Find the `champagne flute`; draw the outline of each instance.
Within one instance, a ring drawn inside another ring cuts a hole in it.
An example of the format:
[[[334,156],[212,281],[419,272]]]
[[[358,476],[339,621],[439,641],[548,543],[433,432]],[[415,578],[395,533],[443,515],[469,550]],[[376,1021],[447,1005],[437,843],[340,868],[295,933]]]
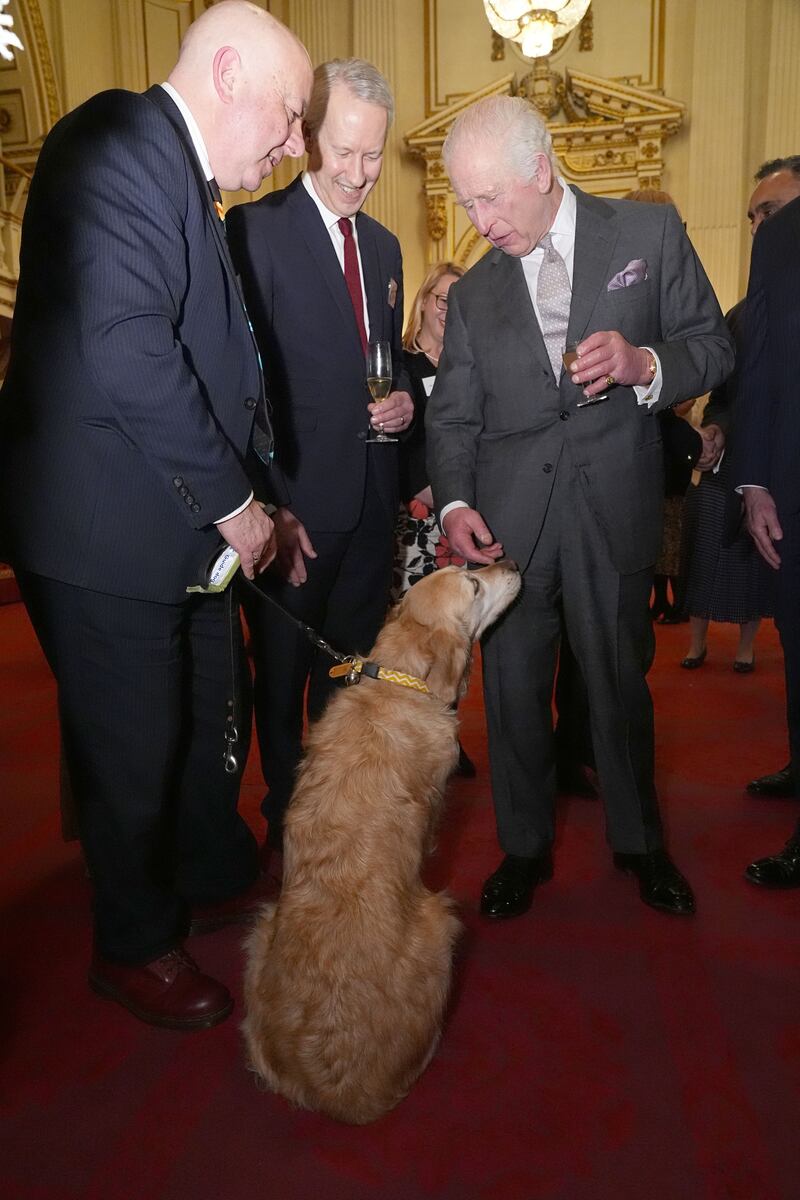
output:
[[[366,358],[367,383],[372,399],[379,404],[390,394],[392,386],[392,365],[391,346],[388,341],[371,341],[368,346]],[[399,440],[385,434],[381,425],[376,436],[367,436],[366,443],[391,443]],[[369,432],[372,433],[372,425]]]
[[[566,370],[569,378],[573,379],[569,367],[580,357],[577,350],[579,342],[567,342],[562,358]],[[606,392],[589,397],[586,397],[576,402],[576,407],[580,408],[588,406],[608,399],[608,394]],[[575,386],[582,387],[581,383]]]

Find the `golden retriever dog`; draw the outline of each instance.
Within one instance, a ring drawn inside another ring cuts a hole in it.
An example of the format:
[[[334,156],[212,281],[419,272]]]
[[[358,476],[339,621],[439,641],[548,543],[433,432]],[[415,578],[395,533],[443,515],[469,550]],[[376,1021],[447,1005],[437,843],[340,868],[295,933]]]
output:
[[[445,785],[458,757],[455,701],[465,691],[473,643],[515,598],[521,585],[517,564],[504,561],[474,571],[448,566],[420,580],[389,615],[368,660],[424,681],[429,694],[390,681],[361,676],[359,684],[337,693],[310,732],[284,829],[284,879],[280,901],[262,909],[246,944],[244,1033],[250,1065],[267,1087],[296,1104],[354,1125],[371,1122],[395,1107],[428,1064],[437,1045],[450,984],[453,946],[460,928],[450,897],[428,891],[420,881],[420,866],[430,849]]]

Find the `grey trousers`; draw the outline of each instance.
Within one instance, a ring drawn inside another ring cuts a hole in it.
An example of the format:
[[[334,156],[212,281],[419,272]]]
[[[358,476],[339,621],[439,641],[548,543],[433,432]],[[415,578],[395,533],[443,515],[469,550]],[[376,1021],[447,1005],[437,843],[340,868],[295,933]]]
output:
[[[654,783],[654,741],[652,701],[645,677],[653,659],[654,637],[648,608],[653,569],[622,576],[614,567],[601,532],[587,504],[578,476],[566,453],[561,458],[540,537],[523,577],[524,585],[520,598],[483,640],[484,687],[492,783],[499,842],[506,853],[535,857],[547,851],[553,843],[555,822],[555,775],[552,698],[562,614],[569,640],[586,681],[596,765],[605,806],[607,840],[614,851],[640,854],[662,847],[663,838]]]

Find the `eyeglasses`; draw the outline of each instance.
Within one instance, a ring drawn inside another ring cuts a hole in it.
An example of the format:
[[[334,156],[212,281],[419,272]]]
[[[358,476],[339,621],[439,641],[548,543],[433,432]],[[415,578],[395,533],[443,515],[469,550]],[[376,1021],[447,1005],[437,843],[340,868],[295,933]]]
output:
[[[441,311],[447,311],[448,305],[448,299],[446,295],[431,293],[434,299],[436,307]]]

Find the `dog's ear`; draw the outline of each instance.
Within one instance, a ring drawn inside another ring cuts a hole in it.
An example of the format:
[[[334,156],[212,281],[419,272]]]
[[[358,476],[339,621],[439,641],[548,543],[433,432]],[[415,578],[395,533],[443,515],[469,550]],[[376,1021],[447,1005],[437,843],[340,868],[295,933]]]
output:
[[[423,652],[428,664],[428,669],[422,677],[435,695],[446,703],[452,703],[463,695],[467,686],[471,656],[471,642],[466,631],[461,629],[439,629],[426,633]]]

